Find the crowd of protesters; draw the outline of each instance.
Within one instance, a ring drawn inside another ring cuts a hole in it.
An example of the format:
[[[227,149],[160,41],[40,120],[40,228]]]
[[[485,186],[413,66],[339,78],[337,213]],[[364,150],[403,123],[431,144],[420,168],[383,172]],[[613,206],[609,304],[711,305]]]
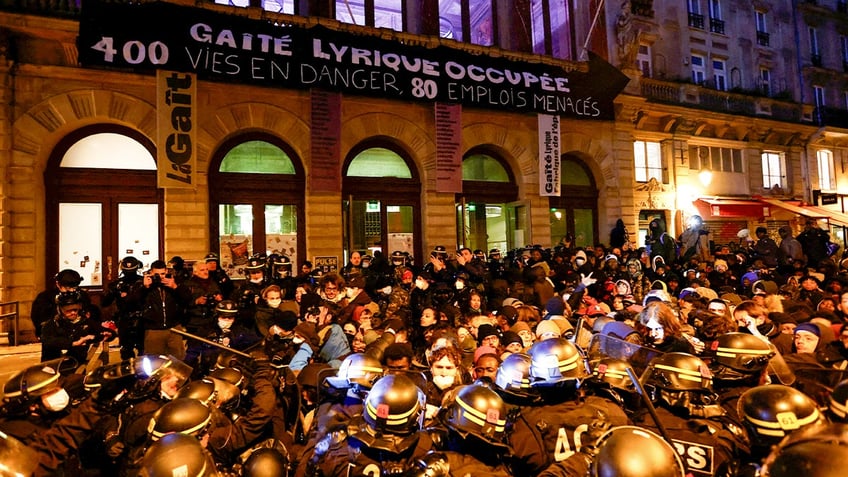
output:
[[[808,457],[812,463],[846,447],[840,426],[848,411],[848,320],[848,272],[828,234],[812,219],[796,237],[789,226],[780,227],[776,241],[765,227],[740,232],[737,244],[716,244],[697,215],[682,234],[672,238],[661,219],[651,220],[646,237],[637,245],[619,219],[606,244],[580,248],[564,241],[552,247],[532,246],[510,251],[434,248],[423,263],[403,252],[369,255],[354,250],[341,270],[321,274],[305,262],[298,271],[286,256],[258,254],[243,264],[246,280],[232,280],[213,253],[186,266],[180,258],[154,262],[148,271],[132,256],[121,261],[122,277],[110,285],[98,307],[79,288],[79,276],[67,269],[56,276],[56,289],[41,294],[32,310],[45,362],[17,373],[5,384],[1,429],[26,457],[19,465],[37,475],[178,475],[321,475],[684,475],[790,475],[774,463],[796,450],[796,441],[822,439],[823,447]],[[118,337],[122,363],[104,363],[95,351]]]

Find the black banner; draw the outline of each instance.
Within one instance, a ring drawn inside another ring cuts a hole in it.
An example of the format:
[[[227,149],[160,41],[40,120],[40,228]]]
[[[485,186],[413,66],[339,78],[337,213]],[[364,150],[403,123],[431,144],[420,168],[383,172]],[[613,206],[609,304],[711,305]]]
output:
[[[160,2],[135,4],[104,3],[86,0],[82,8],[79,37],[79,58],[82,66],[119,68],[136,72],[151,72],[162,69],[196,73],[200,79],[289,88],[320,88],[352,94],[404,100],[456,103],[471,107],[544,113],[584,119],[613,119],[613,98],[627,85],[628,78],[601,58],[591,54],[587,67],[568,71],[558,66],[469,53],[448,47],[427,48],[376,37],[336,31],[321,26],[307,27],[274,24],[270,22]]]

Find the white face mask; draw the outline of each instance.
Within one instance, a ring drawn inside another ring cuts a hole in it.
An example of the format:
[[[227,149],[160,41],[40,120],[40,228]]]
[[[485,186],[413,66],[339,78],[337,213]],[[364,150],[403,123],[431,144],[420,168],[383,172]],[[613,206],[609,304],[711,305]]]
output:
[[[43,396],[42,397],[42,403],[46,409],[52,412],[59,412],[65,409],[70,402],[70,398],[67,392],[63,387],[57,391]]]
[[[269,299],[271,300],[267,300],[269,307],[274,308],[278,308],[280,305],[282,301],[281,299]]]
[[[390,286],[386,286],[380,290],[381,293],[385,295],[390,295],[392,292],[392,287]]]
[[[426,290],[427,286],[427,283],[423,280],[418,279],[416,280],[415,281],[415,286],[418,288],[422,290]]]
[[[304,339],[299,337],[294,337],[293,339],[292,337],[292,342],[297,345],[302,344],[304,341]]]
[[[438,389],[444,390],[450,387],[454,382],[454,376],[433,376],[433,382]]]
[[[363,269],[367,269],[370,265],[370,262],[362,262],[361,266]]]
[[[223,330],[227,330],[230,328],[234,321],[232,320],[223,320],[219,319],[218,322],[219,327]]]
[[[456,281],[455,284],[455,288],[458,290],[460,290],[464,289],[465,285],[463,281]]]
[[[579,266],[581,266],[585,263],[585,259],[581,258],[576,258],[575,260],[575,264]]]
[[[263,282],[263,277],[259,276],[261,277],[256,278],[252,278],[251,277],[250,282],[255,284],[259,284]]]
[[[351,288],[347,288],[345,291],[345,294],[349,300],[355,297],[356,296],[355,289]]]

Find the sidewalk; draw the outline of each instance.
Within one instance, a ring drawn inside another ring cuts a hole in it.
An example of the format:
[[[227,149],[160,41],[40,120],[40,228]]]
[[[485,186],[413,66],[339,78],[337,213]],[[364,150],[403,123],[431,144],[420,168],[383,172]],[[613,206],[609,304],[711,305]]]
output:
[[[23,344],[16,346],[10,346],[6,343],[0,344],[0,356],[12,355],[19,354],[36,353],[40,353],[41,349],[41,343],[40,342],[34,343]]]

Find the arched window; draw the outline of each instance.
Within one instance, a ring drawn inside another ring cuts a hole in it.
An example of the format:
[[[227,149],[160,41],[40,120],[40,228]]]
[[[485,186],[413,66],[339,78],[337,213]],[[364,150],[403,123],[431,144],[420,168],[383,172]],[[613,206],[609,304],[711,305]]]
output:
[[[64,138],[52,152],[45,174],[48,219],[46,226],[47,267],[45,273],[47,281],[59,270],[71,268],[78,271],[83,278],[82,286],[100,287],[117,278],[119,261],[130,254],[147,266],[154,260],[161,258],[162,248],[161,212],[162,196],[156,185],[156,162],[154,158],[155,149],[151,141],[136,131],[116,125],[94,125],[77,130]]]
[[[517,237],[521,236],[527,227],[526,215],[527,209],[524,205],[512,203],[518,199],[518,190],[514,176],[505,161],[490,150],[481,146],[466,153],[462,165],[463,193],[457,195],[457,244],[469,247],[473,250],[479,249],[486,251],[496,248],[506,250],[520,244],[515,243]]]
[[[405,150],[388,138],[374,138],[360,144],[350,151],[345,162],[343,183],[344,239],[344,262],[353,250],[372,254],[378,251],[387,255],[395,251],[406,252],[414,256],[420,249],[420,182],[415,164]]]
[[[549,198],[551,233],[552,246],[573,236],[572,246],[594,246],[598,241],[598,227],[597,206],[598,192],[591,172],[583,161],[575,155],[567,154],[562,157],[561,166],[561,196]]]
[[[210,215],[212,249],[218,251],[222,267],[234,278],[244,278],[244,266],[251,255],[257,253],[286,255],[296,265],[304,260],[305,241],[303,232],[304,172],[301,164],[291,148],[276,137],[261,132],[231,138],[218,149],[210,165]]]

